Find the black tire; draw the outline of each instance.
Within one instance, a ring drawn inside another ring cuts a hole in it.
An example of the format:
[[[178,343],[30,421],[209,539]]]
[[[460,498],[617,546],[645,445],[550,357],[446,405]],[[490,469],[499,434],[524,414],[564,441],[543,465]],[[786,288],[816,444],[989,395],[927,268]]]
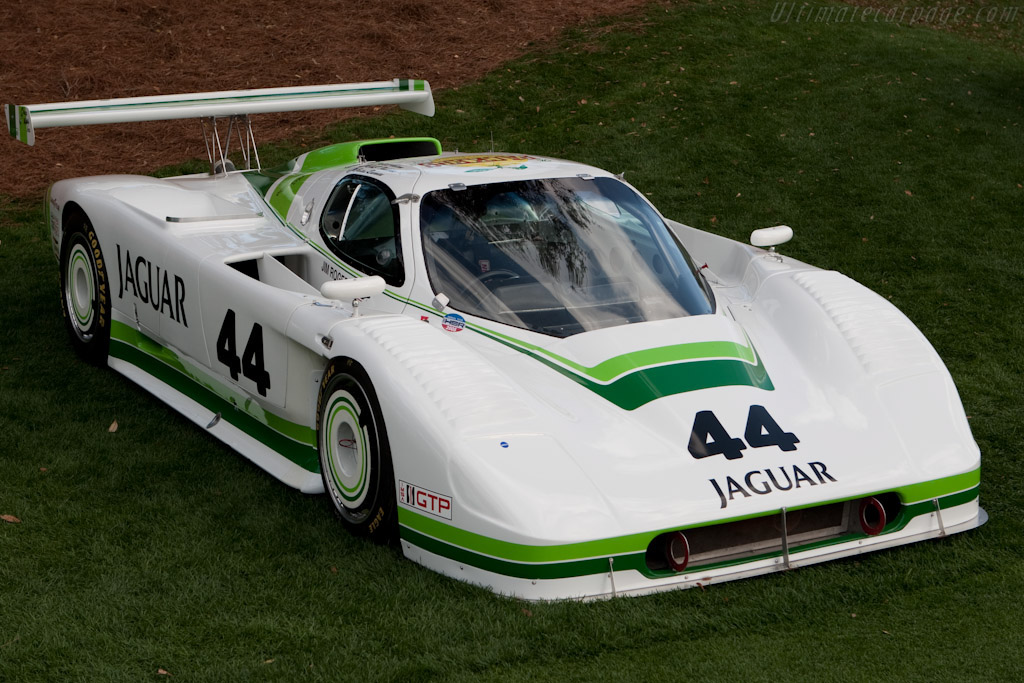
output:
[[[320,466],[325,489],[343,523],[353,534],[369,538],[378,543],[389,543],[397,538],[397,516],[394,475],[385,424],[375,391],[367,374],[360,364],[349,358],[336,358],[329,363],[321,382],[317,405],[317,435]]]
[[[110,336],[110,288],[103,255],[96,232],[85,214],[78,213],[69,217],[61,245],[60,259],[62,312],[72,345],[81,357],[97,365],[105,364],[108,356]]]

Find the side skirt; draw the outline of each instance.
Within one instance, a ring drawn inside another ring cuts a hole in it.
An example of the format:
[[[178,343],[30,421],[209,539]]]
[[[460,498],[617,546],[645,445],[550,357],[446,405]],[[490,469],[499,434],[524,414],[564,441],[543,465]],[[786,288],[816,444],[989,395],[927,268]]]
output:
[[[282,482],[307,494],[319,494],[325,492],[320,472],[310,472],[224,419],[217,420],[215,424],[207,428],[217,415],[199,403],[131,363],[111,355],[108,360],[108,365],[140,386],[267,472]]]

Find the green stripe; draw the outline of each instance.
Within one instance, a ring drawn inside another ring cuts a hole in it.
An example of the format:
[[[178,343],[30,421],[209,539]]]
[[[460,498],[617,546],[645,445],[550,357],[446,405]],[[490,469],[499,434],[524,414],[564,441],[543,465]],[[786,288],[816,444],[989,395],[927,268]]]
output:
[[[591,367],[587,367],[553,353],[546,349],[485,328],[479,328],[488,334],[504,341],[513,343],[536,354],[543,355],[598,382],[607,382],[621,375],[643,367],[696,359],[729,358],[742,360],[753,365],[758,362],[752,345],[746,346],[733,342],[718,341],[686,343],[636,351],[609,359]]]
[[[633,567],[649,576],[664,576],[672,573],[651,573],[643,559],[650,541],[662,533],[730,523],[758,517],[777,515],[778,511],[748,515],[610,538],[559,545],[528,545],[499,540],[459,528],[400,506],[398,511],[401,538],[441,556],[504,575],[525,578],[552,578],[608,572],[607,557],[615,557],[616,569]],[[963,482],[980,479],[980,470],[894,489],[904,503],[899,516],[883,533],[887,534],[903,529],[915,517],[933,512],[934,506],[931,500],[908,504],[921,489],[933,492],[944,510],[978,498],[979,485],[961,491]],[[866,537],[862,532],[794,547],[792,551],[828,546]],[[853,500],[885,493],[881,491],[789,508],[794,511]],[[761,555],[700,566],[705,569],[748,562],[764,557],[781,556],[780,550]]]
[[[937,480],[906,486],[898,490],[904,503],[907,504],[919,501],[927,501],[949,495],[951,492],[972,490],[978,487],[980,483],[980,467],[970,472]]]
[[[575,366],[577,370],[597,381],[606,381],[639,367],[657,365],[685,360],[719,358],[734,358],[752,364],[757,363],[752,347],[747,347],[731,342],[717,341],[719,342],[698,342],[668,346],[639,351],[610,359],[590,368]],[[548,353],[555,360],[566,361]]]
[[[405,138],[382,138],[362,140],[334,144],[308,152],[303,160],[300,168],[294,168],[296,159],[288,163],[292,166],[292,171],[300,171],[304,173],[310,173],[356,163],[359,159],[361,153],[364,148],[384,144],[397,144],[413,142],[429,142],[433,144],[438,155],[442,153],[441,143],[436,139],[428,137],[407,137]]]
[[[284,178],[274,191],[272,196],[266,196],[268,202],[282,220],[286,220],[288,212],[297,192],[309,174],[324,170],[356,163],[363,148],[377,144],[387,144],[417,142],[432,142],[438,155],[442,152],[441,144],[437,139],[428,137],[408,137],[406,138],[381,138],[339,143],[314,150],[294,159],[281,166],[272,169],[244,173],[248,181],[262,194],[266,195],[266,191],[275,181]],[[294,181],[287,177],[293,176],[302,180]]]
[[[423,549],[456,561],[506,576],[525,579],[546,579],[569,578],[605,573],[610,569],[607,557],[593,558],[582,560],[541,564],[522,564],[491,557],[482,556],[460,548],[451,546],[407,528],[403,528],[400,533],[403,539]],[[644,553],[615,557],[615,570],[634,569],[640,571],[646,570]]]
[[[354,488],[346,486],[335,465],[335,457],[328,457],[330,473],[340,489],[339,493],[346,500],[350,502],[357,500],[364,487],[367,470],[367,446],[364,432],[358,429],[359,444],[360,464],[360,476]],[[334,400],[328,409],[329,415],[326,434],[328,440],[334,432],[334,421],[337,416],[338,412],[346,412],[352,419],[352,424],[359,425],[360,420],[356,413],[357,407],[350,401],[343,397]],[[333,444],[325,446],[329,452],[334,451]],[[334,408],[341,404],[337,410]]]
[[[112,321],[110,354],[133,365],[213,412],[221,414],[221,418],[301,467],[311,472],[319,472],[319,460],[316,447],[315,429],[295,423],[268,411],[264,413],[265,423],[249,414],[218,394],[208,380],[197,377],[186,369],[175,353],[134,329],[118,321]]]
[[[426,81],[422,80],[406,79],[399,80],[399,90],[404,91],[425,91]]]
[[[550,363],[546,363],[574,381],[625,410],[633,410],[662,397],[711,388],[729,386],[749,386],[771,392],[775,388],[760,361],[755,367],[741,361],[719,360],[702,361],[692,361],[638,370],[608,385],[597,384],[581,376],[562,370]]]
[[[15,129],[13,133],[18,140],[26,144],[29,144],[29,111],[27,107],[23,106],[15,106],[14,124]]]
[[[639,350],[611,358],[589,368],[529,343],[473,323],[466,323],[468,329],[531,357],[625,410],[632,410],[659,398],[702,389],[726,386],[750,386],[770,391],[775,389],[752,343],[746,346],[732,342],[698,342]],[[385,293],[392,298],[437,316],[442,315],[433,308],[391,292]]]
[[[307,173],[286,177],[275,187],[271,195],[267,198],[268,202],[281,219],[281,220],[287,224],[287,215],[290,207],[293,202],[298,191],[311,175]]]
[[[460,547],[474,553],[524,563],[546,563],[614,556],[636,552],[641,549],[645,550],[651,539],[660,532],[648,532],[618,537],[560,545],[528,545],[499,540],[459,528],[400,506],[398,510],[403,539],[408,529],[434,538],[448,545]]]
[[[282,216],[278,207],[273,202],[268,200],[282,224],[284,226],[289,229],[299,238],[312,248],[348,274],[354,277],[361,277],[362,274],[353,269],[314,241],[309,239],[304,233],[286,220],[287,208],[294,200],[294,192],[292,192],[291,197],[282,197],[278,199],[281,204],[287,204],[284,215]],[[386,290],[384,294],[403,302],[405,300],[401,298]],[[302,178],[302,183],[310,176],[296,176]],[[275,189],[275,198],[278,192]]]
[[[675,345],[645,350],[622,355],[607,360],[597,366],[606,376],[621,373],[619,378],[605,385],[559,364],[535,351],[530,350],[527,345],[470,323],[469,328],[533,358],[625,410],[633,410],[659,398],[697,390],[727,386],[750,386],[768,391],[774,390],[774,386],[752,345],[748,349],[732,342],[713,342]],[[698,354],[710,352],[716,355],[751,353],[756,364],[736,359],[694,360]],[[637,366],[655,361],[667,363],[670,359],[672,364],[641,368]],[[628,374],[621,374],[633,368],[638,368]]]
[[[928,500],[904,506],[902,510],[907,515],[905,519],[901,516],[898,528],[902,529],[911,519],[922,514],[926,514],[934,511],[934,501],[938,500],[940,509],[948,509],[967,502],[978,497],[980,485],[960,492],[945,496],[937,496]]]

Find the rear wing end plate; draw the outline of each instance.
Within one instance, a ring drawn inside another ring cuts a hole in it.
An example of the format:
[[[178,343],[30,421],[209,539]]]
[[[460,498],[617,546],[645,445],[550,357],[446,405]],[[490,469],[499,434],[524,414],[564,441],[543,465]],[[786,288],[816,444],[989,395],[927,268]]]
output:
[[[27,105],[5,105],[5,116],[11,136],[29,145],[34,145],[36,128],[195,118],[240,117],[256,114],[397,104],[402,108],[432,117],[435,110],[429,83],[424,80],[395,79],[390,81],[230,91]]]

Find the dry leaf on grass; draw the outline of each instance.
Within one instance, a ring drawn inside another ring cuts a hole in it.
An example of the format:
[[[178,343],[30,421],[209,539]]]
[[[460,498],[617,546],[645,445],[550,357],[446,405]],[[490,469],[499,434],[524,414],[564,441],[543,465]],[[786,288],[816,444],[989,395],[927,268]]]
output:
[[[12,515],[6,514],[2,514],[4,515],[0,515],[0,519],[1,519],[5,522],[13,524],[18,524],[22,521],[17,517]]]
[[[108,430],[109,433],[113,433],[117,431],[118,429],[118,424],[117,420],[114,420],[109,427]]]
[[[158,668],[158,672],[156,672],[160,675],[173,676],[170,673],[162,668]]]

